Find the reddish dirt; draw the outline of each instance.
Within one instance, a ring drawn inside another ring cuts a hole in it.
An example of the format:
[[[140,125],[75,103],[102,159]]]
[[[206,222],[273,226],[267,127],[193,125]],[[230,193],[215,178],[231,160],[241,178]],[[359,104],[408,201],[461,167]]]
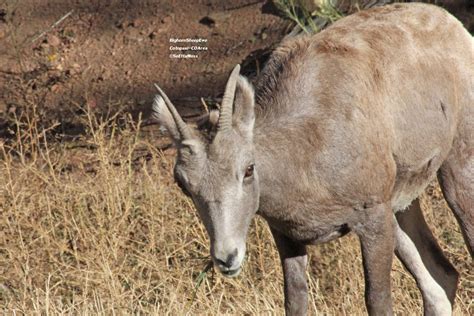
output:
[[[218,0],[197,1],[173,0],[152,1],[148,0],[133,1],[115,0],[106,1],[92,0],[53,0],[49,1],[25,0],[0,2],[0,137],[9,137],[12,133],[8,128],[15,115],[21,116],[34,110],[39,120],[46,126],[55,120],[59,121],[58,134],[74,135],[82,132],[81,124],[74,119],[85,106],[107,113],[114,113],[122,109],[130,111],[136,115],[142,110],[146,115],[155,92],[152,82],[158,82],[181,109],[184,116],[192,116],[201,110],[199,97],[216,98],[222,93],[228,73],[235,64],[254,59],[263,51],[279,42],[288,30],[288,22],[276,16],[262,13],[262,7],[265,1],[249,0],[222,1]],[[170,59],[169,38],[206,38],[208,50],[200,53],[198,59]],[[446,0],[446,6],[455,12],[472,29],[473,14],[466,0]],[[52,29],[49,27],[69,13],[67,17]],[[38,38],[43,31],[47,33]]]
[[[91,0],[63,1],[41,1],[25,0],[0,5],[0,87],[0,115],[12,116],[36,105],[36,110],[43,121],[58,119],[67,130],[74,127],[73,117],[77,110],[86,104],[92,108],[113,112],[123,108],[136,113],[147,110],[156,90],[151,83],[156,82],[179,104],[185,105],[191,101],[192,106],[185,107],[192,112],[194,106],[199,106],[199,97],[216,97],[222,92],[228,73],[234,65],[241,62],[252,52],[269,47],[281,39],[288,23],[277,17],[261,13],[262,1],[249,0],[227,1],[197,1],[190,5],[190,1],[178,0],[154,1],[105,1]],[[169,59],[169,45],[183,46],[187,44],[169,44],[169,38],[203,38],[208,40],[208,51],[198,52],[198,59]],[[72,10],[72,13],[53,29],[48,28]],[[48,33],[35,40],[43,30]]]

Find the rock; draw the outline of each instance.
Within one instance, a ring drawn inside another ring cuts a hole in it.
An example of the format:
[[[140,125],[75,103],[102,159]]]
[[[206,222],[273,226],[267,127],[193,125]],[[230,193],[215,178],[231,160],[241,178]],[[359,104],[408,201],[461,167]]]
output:
[[[309,12],[313,12],[325,5],[329,3],[327,0],[300,0],[299,3],[302,7],[303,7]]]
[[[161,19],[161,23],[166,24],[168,24],[172,22],[172,17],[170,16],[166,16]]]
[[[3,113],[7,112],[7,103],[6,105],[5,101],[0,101],[0,114]]]
[[[54,93],[58,92],[60,88],[60,85],[58,84],[53,84],[55,85],[51,86],[51,91]]]
[[[49,47],[49,44],[43,42],[43,44],[42,42],[39,46],[39,49],[42,51],[48,51]]]
[[[130,26],[135,27],[141,27],[139,26],[143,25],[143,20],[139,18],[137,18],[133,20],[130,24]]]
[[[215,20],[208,16],[206,16],[202,18],[199,21],[199,23],[205,25],[209,27],[214,27],[216,23]]]
[[[1,23],[5,23],[7,22],[6,15],[7,17],[7,13],[6,9],[1,8],[0,11],[0,21]]]
[[[48,44],[54,47],[60,46],[61,42],[60,38],[54,35],[49,35],[48,38]]]
[[[73,63],[71,66],[70,72],[72,73],[70,74],[76,74],[80,73],[80,69],[81,69],[80,65],[77,63]]]
[[[222,23],[228,20],[231,16],[231,14],[227,12],[215,12],[217,13],[212,13],[200,19],[199,22],[200,23],[209,27],[214,27],[218,25],[220,23]]]
[[[120,29],[124,29],[126,28],[128,23],[124,21],[116,21],[115,26]]]

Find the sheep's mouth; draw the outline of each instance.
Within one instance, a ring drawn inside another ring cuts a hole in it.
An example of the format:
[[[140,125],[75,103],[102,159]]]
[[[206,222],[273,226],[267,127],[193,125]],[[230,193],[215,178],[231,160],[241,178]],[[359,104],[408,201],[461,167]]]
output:
[[[241,269],[240,267],[236,269],[223,271],[224,270],[219,271],[225,276],[230,278],[237,277],[240,273]]]

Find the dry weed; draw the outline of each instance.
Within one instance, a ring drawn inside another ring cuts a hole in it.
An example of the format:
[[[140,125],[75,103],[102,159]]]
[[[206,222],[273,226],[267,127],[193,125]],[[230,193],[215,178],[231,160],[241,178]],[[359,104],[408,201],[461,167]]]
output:
[[[242,275],[236,279],[226,279],[211,270],[204,274],[209,258],[207,236],[190,201],[182,195],[172,181],[172,149],[165,154],[156,147],[160,136],[151,129],[142,127],[125,116],[100,121],[89,111],[82,118],[89,128],[85,136],[71,143],[50,143],[47,132],[36,127],[34,118],[17,123],[16,140],[0,144],[0,305],[5,314],[213,314],[283,314],[282,274],[277,253],[266,224],[259,218],[255,219],[248,241],[248,255]],[[308,274],[310,285],[310,314],[345,315],[365,315],[361,258],[357,239],[351,235],[318,247],[311,247]],[[432,187],[422,200],[426,215],[448,256],[462,274],[454,314],[463,315],[472,314],[473,278],[469,258],[456,223],[441,197],[438,188]],[[394,309],[398,315],[421,314],[421,298],[413,280],[397,261],[393,268]]]

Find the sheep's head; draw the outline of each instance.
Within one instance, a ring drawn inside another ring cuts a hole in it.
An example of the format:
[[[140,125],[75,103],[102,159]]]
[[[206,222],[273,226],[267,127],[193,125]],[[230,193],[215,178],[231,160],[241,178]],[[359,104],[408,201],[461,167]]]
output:
[[[186,195],[191,198],[209,234],[211,245],[211,255],[215,264],[225,276],[236,276],[240,271],[246,248],[245,241],[249,225],[258,208],[259,200],[258,168],[255,164],[253,132],[255,118],[254,109],[254,90],[245,77],[239,75],[240,66],[237,65],[229,77],[220,110],[208,113],[208,126],[210,138],[201,136],[200,132],[185,123],[163,91],[157,86],[160,94],[156,96],[153,106],[154,116],[164,128],[168,130],[178,149],[177,159],[174,170],[175,180]]]

